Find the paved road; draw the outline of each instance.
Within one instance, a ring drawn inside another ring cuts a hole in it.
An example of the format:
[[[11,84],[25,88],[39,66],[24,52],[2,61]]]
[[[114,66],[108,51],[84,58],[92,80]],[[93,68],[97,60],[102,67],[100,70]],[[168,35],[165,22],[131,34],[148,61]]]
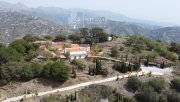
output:
[[[108,82],[112,81],[117,80],[117,76],[113,76],[115,77],[112,77],[100,80],[95,81],[91,81],[79,84],[66,87],[53,90],[45,92],[39,92],[37,95],[33,94],[23,95],[15,97],[9,98],[1,102],[7,102],[18,101],[24,98],[31,98],[37,96],[41,96],[51,94],[58,92],[62,92],[70,90],[79,88],[88,86],[93,84],[97,84],[101,83]],[[137,76],[146,75],[150,73],[151,72],[147,70],[143,70],[140,72],[133,72],[133,73],[120,76],[118,76],[119,79],[126,78],[130,76],[137,75]],[[154,75],[163,75],[163,73],[151,73]]]

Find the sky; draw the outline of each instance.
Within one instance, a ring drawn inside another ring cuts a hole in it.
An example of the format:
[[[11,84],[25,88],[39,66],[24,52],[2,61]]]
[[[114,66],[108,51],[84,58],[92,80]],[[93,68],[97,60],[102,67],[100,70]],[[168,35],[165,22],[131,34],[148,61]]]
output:
[[[40,6],[51,7],[70,8],[82,8],[94,10],[100,10],[111,11],[117,13],[122,14],[128,17],[144,20],[148,20],[160,22],[166,22],[174,24],[180,25],[180,0],[0,0],[1,1],[5,1],[14,3],[18,3],[19,2],[24,4],[28,6],[29,7],[38,7]]]

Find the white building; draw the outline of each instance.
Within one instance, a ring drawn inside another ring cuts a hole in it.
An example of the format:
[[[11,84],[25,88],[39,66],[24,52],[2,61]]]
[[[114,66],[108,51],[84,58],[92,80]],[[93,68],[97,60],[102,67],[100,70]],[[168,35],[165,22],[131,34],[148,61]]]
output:
[[[78,59],[82,59],[86,58],[87,54],[87,53],[88,52],[84,51],[72,52],[74,51],[70,52],[69,51],[69,56],[70,60]]]
[[[79,59],[83,59],[87,57],[88,53],[86,50],[79,48],[65,48],[65,53],[68,54],[70,60]]]

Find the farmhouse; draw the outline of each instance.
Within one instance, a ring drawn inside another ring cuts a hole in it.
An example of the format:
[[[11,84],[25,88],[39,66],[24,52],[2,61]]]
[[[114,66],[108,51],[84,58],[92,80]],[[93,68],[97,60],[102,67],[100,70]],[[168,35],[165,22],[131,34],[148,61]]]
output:
[[[52,53],[56,54],[56,57],[63,58],[63,59],[68,58],[70,60],[79,59],[83,59],[87,57],[89,54],[90,56],[90,45],[88,44],[69,44],[61,42],[51,42],[51,43],[44,41],[37,41],[39,42],[35,42],[38,43],[40,46],[41,44],[40,48],[46,50],[52,51]]]
[[[90,52],[90,46],[87,44],[79,44],[81,45],[75,44],[71,44],[71,48],[65,48],[65,50],[64,50],[66,55],[70,57],[69,58],[70,60],[77,59],[83,59],[87,57]]]

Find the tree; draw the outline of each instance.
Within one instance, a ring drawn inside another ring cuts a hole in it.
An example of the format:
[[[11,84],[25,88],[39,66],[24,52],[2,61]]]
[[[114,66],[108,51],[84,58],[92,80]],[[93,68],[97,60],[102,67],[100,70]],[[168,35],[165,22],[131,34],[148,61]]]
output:
[[[79,36],[81,35],[75,34],[71,34],[73,35],[69,35],[69,39],[74,42],[80,42],[81,37]]]
[[[137,77],[133,76],[129,78],[127,82],[127,84],[128,88],[133,89],[131,90],[136,91],[138,88],[139,90],[139,86],[140,87],[142,83],[141,82]]]
[[[30,34],[28,34],[24,36],[23,39],[29,42],[33,42],[37,40],[37,37],[34,36]]]
[[[121,63],[118,62],[114,64],[113,68],[122,73],[124,73],[128,72],[128,67],[126,67],[126,64],[122,62],[123,63]]]
[[[45,78],[50,78],[51,76],[51,69],[52,63],[47,63],[47,64],[43,66],[43,69],[41,73],[41,76]]]
[[[89,35],[89,29],[87,28],[81,28],[80,31],[80,35],[83,37],[88,37]]]
[[[65,35],[57,35],[54,40],[56,42],[62,41],[66,41],[67,40],[67,36]]]
[[[174,92],[168,92],[168,102],[180,102],[180,93]]]
[[[107,68],[103,68],[101,72],[101,73],[103,77],[107,77],[108,73],[109,73]]]
[[[173,52],[177,52],[175,53],[180,54],[180,44],[174,43],[176,42],[172,42],[170,45],[169,50]]]
[[[102,64],[100,59],[96,59],[96,74],[101,74],[102,69],[102,65],[100,64]]]
[[[116,46],[112,48],[111,51],[111,55],[112,57],[116,57],[117,58],[119,54],[119,50],[117,46]]]
[[[0,80],[5,83],[0,83],[1,85],[6,84],[11,81],[14,80],[20,80],[21,76],[23,63],[17,62],[9,62],[5,64],[2,64],[0,67]]]
[[[133,99],[126,98],[125,97],[123,102],[136,102],[136,100],[132,98]]]
[[[133,64],[133,69],[134,71],[138,71],[140,69],[141,65],[138,61],[135,61],[133,62],[134,66]]]
[[[161,95],[158,102],[168,102],[167,97],[168,96],[163,95],[162,97]]]
[[[11,48],[3,47],[1,47],[0,50],[0,65],[4,63],[6,63],[12,61],[22,61],[23,59],[22,55],[20,55],[20,54],[16,52],[17,51]]]
[[[139,90],[138,94],[135,95],[135,96],[138,101],[139,102],[158,102],[159,100],[159,96],[157,92],[155,92],[153,88],[149,86],[144,86]],[[173,102],[172,100],[171,102]]]
[[[176,78],[172,80],[171,83],[172,86],[171,87],[177,91],[180,92],[180,79]]]
[[[70,66],[65,63],[66,62],[60,61],[56,61],[58,62],[53,63],[51,67],[51,78],[58,81],[62,82],[66,81],[69,77],[71,72],[71,70]]]
[[[38,45],[30,42],[28,42],[25,40],[17,40],[13,42],[9,45],[9,48],[11,48],[15,50],[20,54],[24,55],[24,56],[28,54],[32,53],[38,49],[40,47]]]
[[[94,36],[97,40],[98,39],[99,42],[103,42],[107,41],[108,37],[108,34],[105,33],[103,29],[95,27],[96,28],[92,28],[90,33],[91,33],[93,38]]]
[[[161,93],[161,91],[165,89],[166,87],[166,83],[164,79],[159,77],[157,78],[155,78],[149,81],[149,85],[154,88],[155,91]]]
[[[78,69],[83,70],[85,69],[86,65],[86,64],[85,60],[79,59],[75,59],[74,61],[73,59],[73,64],[75,64],[76,65]]]
[[[48,40],[52,40],[54,38],[50,35],[47,35],[43,37],[45,38],[43,39]]]
[[[32,71],[34,77],[39,77],[41,73],[43,66],[41,64],[37,63],[31,63],[30,67]]]
[[[21,79],[25,80],[29,80],[33,78],[34,76],[34,74],[30,66],[30,64],[27,64],[23,66],[21,75]]]

